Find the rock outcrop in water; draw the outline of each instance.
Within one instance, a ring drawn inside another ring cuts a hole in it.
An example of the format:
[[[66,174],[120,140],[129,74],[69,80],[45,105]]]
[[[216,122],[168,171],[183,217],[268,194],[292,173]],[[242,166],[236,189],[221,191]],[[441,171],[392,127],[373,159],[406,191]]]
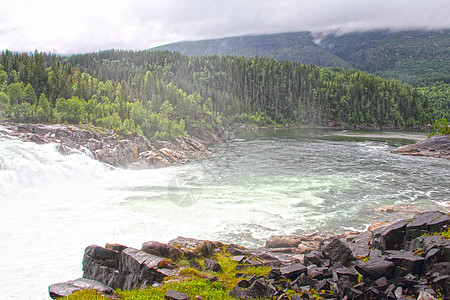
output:
[[[104,294],[112,294],[113,289],[131,289],[164,284],[164,279],[171,275],[171,280],[181,279],[181,271],[184,267],[177,265],[177,259],[181,257],[187,258],[191,267],[200,271],[219,274],[221,270],[220,264],[214,260],[214,253],[220,253],[230,256],[232,260],[238,262],[235,277],[241,278],[237,285],[227,287],[231,296],[241,299],[315,299],[319,297],[325,299],[431,299],[450,299],[450,241],[448,237],[450,221],[450,215],[437,211],[418,213],[412,218],[398,221],[388,226],[357,234],[336,236],[312,235],[307,237],[277,236],[268,241],[265,248],[249,249],[237,245],[185,238],[178,238],[166,244],[151,241],[144,243],[141,250],[118,245],[109,245],[105,248],[93,245],[86,248],[83,261],[83,278],[68,282],[51,285],[48,290],[52,298],[64,297],[77,289],[93,288]],[[247,267],[270,266],[271,270],[268,276],[251,276],[244,273]],[[166,299],[190,299],[188,295],[177,291],[169,290],[166,295]],[[311,250],[299,255],[299,245],[306,241],[316,243]],[[220,280],[215,276],[211,276],[207,280],[213,282]],[[192,259],[204,260],[204,270],[198,261]]]
[[[433,157],[438,158],[442,158],[450,160],[450,135],[436,135],[424,140],[419,142],[415,144],[403,146],[391,152],[394,153],[403,155],[422,156]]]
[[[150,141],[143,136],[119,135],[113,130],[107,132],[92,126],[56,125],[28,124],[20,124],[16,126],[7,126],[1,133],[8,136],[15,136],[25,141],[34,142],[38,144],[51,143],[58,143],[58,150],[61,154],[68,155],[74,152],[83,152],[104,163],[117,167],[145,168],[152,167],[161,167],[189,162],[195,159],[209,156],[213,153],[204,145],[207,143],[220,142],[229,140],[234,137],[231,133],[223,132],[219,134],[198,131],[199,137],[186,137],[168,141]]]

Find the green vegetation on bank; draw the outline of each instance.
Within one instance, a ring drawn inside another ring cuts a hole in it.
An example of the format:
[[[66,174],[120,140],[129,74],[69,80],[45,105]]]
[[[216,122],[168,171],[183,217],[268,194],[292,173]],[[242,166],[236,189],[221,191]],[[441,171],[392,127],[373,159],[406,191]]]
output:
[[[433,106],[435,110],[435,118],[439,120],[443,118],[443,117],[450,121],[450,83],[436,82],[431,85],[418,88],[418,90],[424,93],[429,101]]]
[[[237,285],[237,283],[244,278],[236,277],[238,262],[232,260],[228,255],[217,254],[213,257],[222,267],[221,271],[217,272],[213,272],[204,270],[204,261],[197,259],[203,269],[202,271],[189,267],[189,262],[185,259],[175,262],[180,266],[179,271],[180,275],[175,278],[169,277],[165,279],[164,285],[157,287],[149,287],[143,290],[121,291],[116,291],[115,295],[120,299],[128,300],[147,299],[164,299],[165,293],[169,290],[175,290],[189,295],[191,299],[195,299],[195,296],[200,296],[206,299],[236,299],[227,294]],[[105,299],[100,295],[93,291],[83,291],[77,292],[63,299],[71,300],[90,299]],[[271,267],[248,267],[238,272],[251,276],[267,276],[270,271]],[[212,276],[217,276],[220,281],[213,281],[206,279]]]
[[[439,121],[440,120],[436,120],[434,126],[433,125],[433,130],[429,135],[429,137],[434,135],[449,134],[450,134],[450,127],[449,127],[447,119],[444,118],[444,117]]]
[[[399,128],[421,127],[432,123],[435,118],[434,110],[424,92],[398,81],[388,80],[359,71],[334,68],[322,68],[290,61],[279,61],[263,57],[249,58],[230,56],[212,56],[190,57],[181,54],[164,51],[110,51],[62,57],[36,52],[32,54],[3,51],[0,56],[0,117],[17,122],[91,124],[107,129],[117,129],[144,135],[151,139],[164,139],[180,137],[196,130],[213,131],[222,130],[223,121],[245,123],[258,126],[276,126],[308,124],[315,125],[346,125],[387,126]]]

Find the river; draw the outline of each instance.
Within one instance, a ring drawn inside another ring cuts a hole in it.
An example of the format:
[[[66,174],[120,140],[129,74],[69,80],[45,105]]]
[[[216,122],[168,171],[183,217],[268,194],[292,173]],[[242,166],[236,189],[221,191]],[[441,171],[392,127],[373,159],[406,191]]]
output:
[[[166,242],[178,236],[182,236],[231,242],[253,247],[263,245],[266,238],[278,234],[302,234],[322,230],[342,232],[350,228],[364,230],[372,221],[392,221],[400,217],[395,214],[378,211],[386,205],[413,205],[428,209],[447,210],[450,199],[448,180],[450,176],[450,162],[442,159],[394,155],[390,153],[396,147],[426,136],[418,133],[367,133],[310,129],[284,129],[240,133],[234,141],[210,147],[216,152],[214,156],[183,165],[159,169],[135,170],[112,169],[82,154],[63,156],[56,151],[55,145],[38,145],[0,136],[0,280],[2,298],[33,299],[49,299],[47,288],[50,284],[82,277],[81,265],[84,248],[91,244],[118,243],[139,248],[143,242],[151,240]]]

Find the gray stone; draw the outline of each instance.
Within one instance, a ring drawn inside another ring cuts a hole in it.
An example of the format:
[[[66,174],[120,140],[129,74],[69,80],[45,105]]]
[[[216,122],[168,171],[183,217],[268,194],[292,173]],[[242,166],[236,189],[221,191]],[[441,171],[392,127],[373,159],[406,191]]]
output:
[[[49,293],[50,297],[54,299],[62,297],[67,297],[75,291],[89,289],[93,289],[103,294],[110,295],[114,293],[114,290],[108,286],[99,282],[93,280],[82,278],[77,279],[69,281],[62,283],[54,284],[49,286]]]
[[[172,300],[190,300],[190,298],[188,295],[181,292],[176,291],[172,290],[168,290],[165,295],[165,299]]]
[[[400,220],[390,225],[380,232],[376,234],[374,238],[371,243],[373,246],[382,250],[399,250],[403,247],[403,242],[406,231],[406,227],[410,220]]]
[[[149,241],[144,243],[143,242],[142,249],[143,251],[150,254],[157,256],[168,258],[169,258],[173,261],[177,260],[180,256],[180,250],[166,244],[157,242],[155,241]]]
[[[350,248],[343,242],[340,240],[335,238],[326,246],[324,248],[322,252],[324,256],[330,258],[332,261],[337,262],[343,263],[343,264],[353,259],[352,252]]]
[[[209,271],[216,272],[220,272],[221,270],[221,265],[215,261],[211,259],[205,259],[204,261],[205,265],[205,269]]]
[[[366,262],[359,262],[355,267],[356,270],[363,275],[375,280],[382,277],[391,278],[395,275],[394,274],[395,266],[393,262],[384,260],[372,260],[370,259]]]
[[[298,263],[296,264],[292,264],[287,266],[280,269],[281,274],[287,278],[292,280],[299,276],[300,274],[305,273],[306,273],[307,269],[303,264]]]
[[[414,274],[421,275],[423,271],[424,264],[425,258],[415,255],[410,251],[388,251],[389,254],[387,259],[395,264],[395,266],[402,268],[406,272],[405,277],[409,273]]]

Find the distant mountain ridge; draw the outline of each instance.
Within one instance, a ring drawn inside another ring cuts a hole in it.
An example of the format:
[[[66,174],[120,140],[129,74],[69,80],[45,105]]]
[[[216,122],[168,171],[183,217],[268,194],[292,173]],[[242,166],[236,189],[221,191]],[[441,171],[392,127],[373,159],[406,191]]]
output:
[[[352,68],[376,74],[386,78],[395,79],[414,84],[420,84],[438,81],[450,82],[450,29],[426,31],[419,30],[397,31],[382,30],[350,33],[339,35],[334,34],[322,35],[315,35],[310,32],[301,32],[259,35],[232,37],[199,41],[178,42],[154,48],[151,50],[165,50],[174,51],[189,55],[233,55],[249,57],[260,56],[265,56],[279,60],[287,60],[296,61],[306,64],[313,64],[325,67],[333,67]]]
[[[297,61],[306,64],[313,64],[326,67],[336,67],[351,68],[350,64],[326,49],[314,42],[315,38],[310,32],[298,32],[294,33],[288,33],[257,35],[242,36],[208,40],[179,42],[154,48],[151,50],[166,50],[179,52],[188,55],[200,56],[201,55],[234,55],[248,57],[261,56],[265,56],[279,60],[284,60]]]

